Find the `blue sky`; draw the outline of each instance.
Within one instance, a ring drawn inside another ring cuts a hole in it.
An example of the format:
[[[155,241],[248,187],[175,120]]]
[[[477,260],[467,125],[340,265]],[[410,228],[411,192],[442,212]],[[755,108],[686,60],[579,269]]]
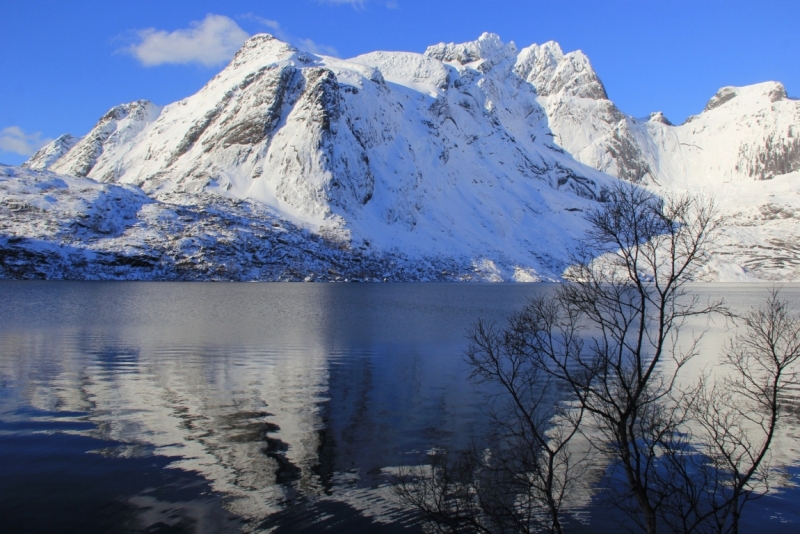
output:
[[[87,0],[0,0],[0,163],[19,164],[38,145],[65,132],[83,136],[111,106],[141,98],[164,105],[194,93],[219,70],[245,35],[267,31],[304,48],[346,57],[376,50],[423,51],[430,43],[471,41],[488,30],[521,47],[556,39],[565,51],[581,49],[588,55],[612,99],[625,112],[638,117],[660,109],[675,123],[700,110],[719,87],[776,80],[784,83],[790,96],[800,96],[800,1],[684,0],[493,0],[229,0],[224,2],[203,0],[138,0],[134,2]]]

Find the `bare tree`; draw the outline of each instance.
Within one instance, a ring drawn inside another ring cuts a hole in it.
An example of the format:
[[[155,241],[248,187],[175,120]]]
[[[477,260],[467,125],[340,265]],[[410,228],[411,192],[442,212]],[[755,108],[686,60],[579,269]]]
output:
[[[591,228],[570,273],[573,283],[560,286],[556,299],[566,316],[584,326],[589,339],[583,351],[552,355],[549,368],[556,377],[568,386],[590,417],[591,424],[587,430],[601,437],[597,447],[621,469],[626,492],[616,500],[649,533],[656,532],[660,507],[668,497],[660,463],[667,437],[676,433],[685,422],[686,413],[675,400],[675,384],[679,371],[696,354],[699,338],[680,346],[680,331],[691,317],[725,311],[720,302],[701,303],[698,297],[688,294],[685,287],[699,267],[719,222],[713,202],[689,196],[680,196],[662,199],[629,184],[616,189],[613,201],[587,215]]]
[[[512,482],[515,474],[532,488],[529,500],[516,498],[514,505],[531,502],[548,514],[548,526],[532,520],[527,528],[516,524],[515,530],[561,532],[560,514],[566,489],[575,482],[575,469],[585,467],[570,455],[569,445],[579,428],[620,471],[624,490],[614,501],[649,533],[656,533],[662,509],[674,494],[669,489],[686,481],[666,468],[666,461],[681,461],[681,444],[675,438],[685,425],[688,412],[677,395],[676,380],[681,369],[697,352],[699,338],[680,344],[680,331],[692,317],[726,312],[721,302],[704,302],[684,288],[698,270],[719,222],[713,202],[686,195],[662,198],[627,183],[614,190],[612,200],[586,215],[590,229],[565,277],[571,282],[559,286],[551,295],[534,299],[501,330],[481,322],[473,329],[467,358],[475,378],[501,384],[504,393],[500,409],[493,412],[505,446],[496,446],[487,456],[493,460],[481,464],[480,474],[501,472]],[[481,491],[485,484],[475,483],[471,496],[481,514],[508,518],[514,510],[496,506],[507,496],[487,498]],[[561,397],[545,392],[562,391]],[[521,487],[510,493],[525,494]]]
[[[773,290],[765,305],[750,311],[742,318],[745,329],[726,349],[723,361],[731,372],[712,383],[707,376],[701,382],[698,395],[691,407],[693,418],[699,425],[701,431],[697,439],[703,444],[702,451],[714,474],[714,485],[706,489],[709,498],[705,512],[698,515],[709,523],[712,531],[738,533],[742,509],[748,501],[765,493],[769,488],[771,469],[769,462],[769,450],[782,417],[787,391],[800,385],[797,364],[800,359],[800,317],[792,312],[787,301],[781,299],[777,290]]]

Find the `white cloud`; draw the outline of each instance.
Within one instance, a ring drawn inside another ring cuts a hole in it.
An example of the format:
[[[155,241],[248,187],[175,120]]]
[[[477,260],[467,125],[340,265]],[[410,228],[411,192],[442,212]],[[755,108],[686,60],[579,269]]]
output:
[[[248,14],[243,17],[252,20],[267,28],[272,35],[283,41],[291,44],[299,49],[310,53],[338,57],[338,51],[334,47],[318,43],[310,39],[297,37],[292,35],[286,30],[281,25],[278,21],[268,19],[252,14]]]
[[[29,156],[35,153],[38,149],[52,141],[50,138],[42,138],[41,132],[37,132],[29,134],[25,133],[19,126],[11,126],[0,130],[0,150],[25,156]]]
[[[170,63],[175,64],[198,63],[207,66],[218,65],[227,61],[234,55],[249,36],[236,22],[226,16],[209,14],[201,22],[192,22],[189,28],[169,32],[152,28],[137,31],[139,42],[124,49],[146,66],[153,66]]]
[[[223,15],[209,14],[201,21],[191,23],[189,29],[181,29],[169,32],[152,28],[135,31],[137,42],[121,50],[134,55],[144,66],[153,66],[171,63],[176,64],[197,63],[207,66],[214,66],[227,62],[239,49],[243,43],[250,35],[233,20]],[[238,18],[252,20],[266,27],[268,31],[280,39],[308,52],[332,56],[339,56],[334,47],[317,43],[311,39],[295,37],[283,28],[279,22],[254,15],[249,14]]]

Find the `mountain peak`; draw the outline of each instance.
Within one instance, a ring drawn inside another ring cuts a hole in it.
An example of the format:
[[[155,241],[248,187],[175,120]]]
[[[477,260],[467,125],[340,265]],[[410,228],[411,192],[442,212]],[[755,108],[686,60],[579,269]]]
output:
[[[652,113],[648,116],[647,121],[652,122],[656,122],[670,126],[673,126],[673,123],[666,117],[662,111],[658,111]]]
[[[121,104],[110,109],[104,116],[100,118],[99,123],[122,120],[126,118],[130,118],[134,120],[145,120],[147,116],[152,114],[153,112],[157,112],[158,106],[147,100],[138,100],[133,102]]]
[[[518,57],[515,69],[520,77],[533,84],[540,96],[548,96],[562,93],[566,95],[597,100],[608,100],[607,94],[602,83],[592,67],[587,56],[580,50],[564,54],[559,44],[552,40],[541,45],[533,45],[522,50]]]
[[[111,147],[125,144],[131,142],[144,127],[158,116],[162,108],[146,100],[138,100],[133,102],[116,106],[103,115],[93,129],[83,138],[74,142],[70,150],[60,158],[51,162],[54,171],[72,175],[84,177],[90,173],[105,150]]]
[[[770,81],[741,87],[727,86],[720,89],[708,102],[704,109],[704,113],[718,108],[738,97],[743,101],[752,102],[765,102],[774,103],[788,98],[784,85],[780,82]]]
[[[283,41],[268,33],[262,33],[254,35],[245,41],[239,51],[236,53],[229,66],[235,68],[253,62],[264,63],[268,63],[280,61],[288,59],[297,54],[307,55],[293,46]]]
[[[477,40],[465,43],[440,43],[427,48],[424,55],[446,62],[456,62],[462,65],[473,63],[481,60],[490,67],[516,55],[517,51],[516,45],[512,42],[504,43],[497,34],[484,32]]]
[[[721,106],[738,96],[738,92],[736,87],[729,86],[719,89],[715,95],[709,100],[704,109],[704,112],[708,112]]]
[[[70,134],[65,134],[60,136],[40,149],[28,160],[21,166],[33,170],[46,170],[52,164],[65,154],[80,141],[80,138],[75,137]]]

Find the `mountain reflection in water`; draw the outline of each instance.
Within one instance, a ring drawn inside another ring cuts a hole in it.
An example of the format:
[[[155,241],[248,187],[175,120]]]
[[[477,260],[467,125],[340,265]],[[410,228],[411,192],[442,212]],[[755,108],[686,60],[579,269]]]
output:
[[[464,447],[486,431],[483,401],[487,388],[469,384],[463,359],[465,328],[481,317],[499,320],[537,292],[553,290],[546,285],[385,284],[381,285],[32,282],[2,282],[0,312],[0,510],[10,531],[84,530],[217,532],[222,531],[421,531],[416,515],[396,505],[389,483],[396,466],[421,464],[431,446]],[[800,521],[793,507],[798,458],[796,424],[780,437],[775,457],[788,467],[787,476],[772,498],[747,510],[777,526]],[[713,286],[740,308],[759,302],[768,288],[748,286]],[[719,344],[725,326],[716,324],[707,343]],[[603,517],[600,509],[590,507],[579,518]],[[791,286],[784,294],[796,302],[800,287]]]

